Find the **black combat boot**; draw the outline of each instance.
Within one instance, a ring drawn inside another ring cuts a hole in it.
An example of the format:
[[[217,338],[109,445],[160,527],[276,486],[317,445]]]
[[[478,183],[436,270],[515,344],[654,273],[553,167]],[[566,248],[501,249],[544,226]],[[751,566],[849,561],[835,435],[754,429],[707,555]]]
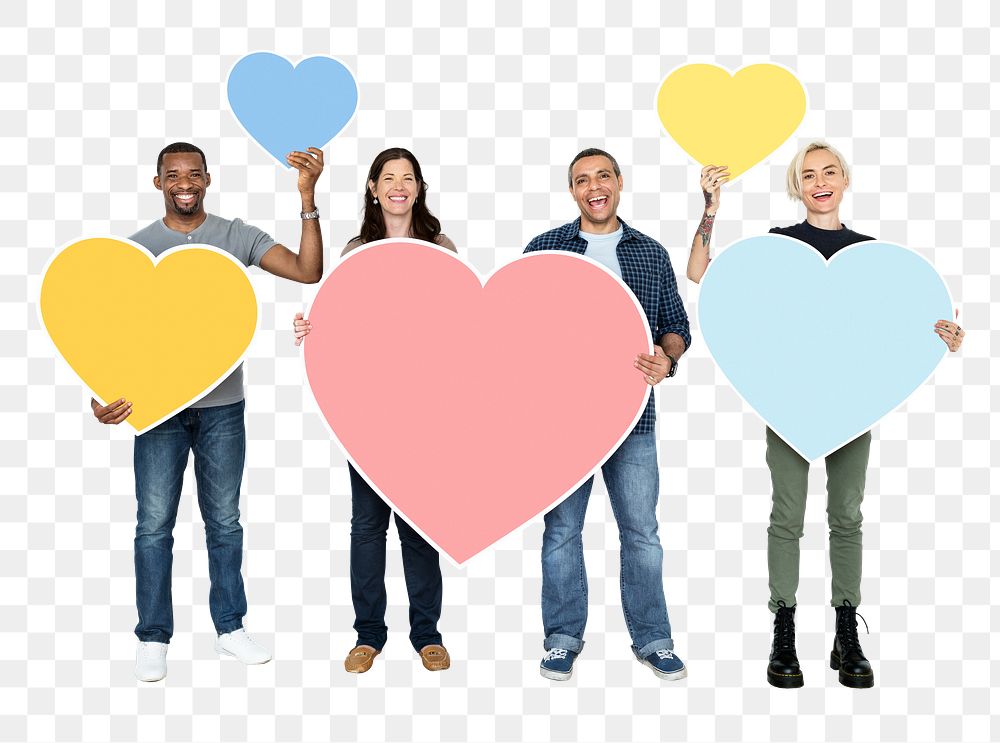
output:
[[[803,686],[803,678],[796,652],[795,643],[795,630],[794,619],[795,607],[787,607],[783,601],[779,601],[774,622],[774,635],[767,673],[767,680],[773,686],[780,688],[798,688]]]
[[[857,616],[855,607],[845,600],[843,606],[835,607],[836,615],[836,635],[830,659],[831,669],[839,671],[839,681],[842,685],[853,688],[869,688],[874,686],[874,676],[873,671],[860,646],[857,630]]]

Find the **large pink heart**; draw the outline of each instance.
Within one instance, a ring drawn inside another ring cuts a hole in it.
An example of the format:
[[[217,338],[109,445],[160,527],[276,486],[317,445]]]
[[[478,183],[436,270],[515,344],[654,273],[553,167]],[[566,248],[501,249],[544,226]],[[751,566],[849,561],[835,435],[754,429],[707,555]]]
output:
[[[639,352],[650,352],[651,340],[645,316],[635,297],[616,277],[596,263],[567,252],[532,253],[501,268],[483,285],[476,273],[452,253],[421,241],[385,240],[352,253],[326,277],[308,314],[314,328],[304,345],[308,382],[336,440],[374,488],[432,543],[459,565],[572,493],[620,444],[643,412],[649,389],[632,363]]]

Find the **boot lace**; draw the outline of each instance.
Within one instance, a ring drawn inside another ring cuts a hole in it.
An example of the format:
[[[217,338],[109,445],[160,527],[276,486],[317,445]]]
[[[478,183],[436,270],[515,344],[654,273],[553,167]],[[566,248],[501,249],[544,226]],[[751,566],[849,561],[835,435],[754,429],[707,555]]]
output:
[[[844,652],[852,650],[861,651],[858,633],[857,617],[861,619],[865,626],[866,633],[870,633],[866,620],[857,612],[856,608],[845,598],[843,605],[837,613],[837,634],[840,640],[841,647]]]
[[[787,607],[784,602],[779,601],[775,618],[774,641],[776,650],[794,650],[795,642],[794,607]]]

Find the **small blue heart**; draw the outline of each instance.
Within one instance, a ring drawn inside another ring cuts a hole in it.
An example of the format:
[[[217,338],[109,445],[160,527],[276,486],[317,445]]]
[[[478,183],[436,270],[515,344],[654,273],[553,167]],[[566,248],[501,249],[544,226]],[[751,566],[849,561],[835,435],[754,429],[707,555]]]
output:
[[[948,349],[933,330],[937,320],[953,318],[950,292],[933,266],[916,252],[892,243],[874,241],[855,244],[837,252],[829,262],[810,246],[792,238],[772,234],[741,240],[720,253],[704,276],[699,302],[699,323],[709,351],[734,388],[771,428],[807,460],[819,459],[857,437],[907,400],[930,376]]]
[[[289,167],[284,156],[293,151],[304,151],[309,147],[323,147],[351,121],[357,108],[359,91],[353,75],[347,67],[333,58],[320,56],[307,58],[295,66],[283,57],[267,52],[257,52],[242,58],[233,68],[229,76],[227,90],[230,106],[235,116],[250,136],[281,164]]]

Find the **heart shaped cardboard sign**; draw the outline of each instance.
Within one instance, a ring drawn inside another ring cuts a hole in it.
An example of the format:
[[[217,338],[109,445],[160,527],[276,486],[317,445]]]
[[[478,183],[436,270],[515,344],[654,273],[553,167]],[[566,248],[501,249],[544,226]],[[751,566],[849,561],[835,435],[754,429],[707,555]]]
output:
[[[257,52],[241,58],[230,72],[227,87],[228,98],[232,111],[249,136],[282,165],[289,168],[284,156],[293,151],[303,151],[310,147],[322,148],[352,121],[358,105],[358,88],[352,72],[338,60],[323,56],[310,57],[293,66],[286,58],[267,52]]]
[[[59,353],[103,405],[123,397],[133,403],[133,413],[125,420],[141,434],[207,394],[240,364],[258,325],[259,309],[245,266],[227,252],[206,245],[175,247],[156,257],[136,243],[112,237],[94,237],[72,242],[52,257],[44,273],[39,304],[41,320]]]
[[[656,109],[663,128],[691,158],[702,165],[727,165],[731,182],[771,154],[793,134],[804,118],[807,106],[805,90],[797,78],[786,68],[772,64],[756,64],[745,67],[734,73],[713,64],[689,64],[677,68],[663,80],[657,94]]]
[[[821,458],[862,434],[903,403],[928,379],[946,352],[946,346],[934,332],[935,321],[952,317],[950,293],[934,267],[918,253],[898,245],[877,241],[859,243],[838,251],[829,262],[809,245],[789,237],[771,234],[740,240],[719,253],[704,276],[698,306],[699,323],[711,355],[734,388],[777,434],[809,461]]]
[[[651,338],[645,315],[636,298],[615,275],[592,260],[562,251],[531,253],[499,269],[485,282],[455,254],[428,243],[399,239],[375,242],[351,254],[326,277],[308,315],[314,327],[305,344],[305,365],[312,392],[335,438],[364,477],[410,524],[459,565],[571,494],[621,444],[644,410],[649,388],[632,364],[637,354],[651,351]]]

